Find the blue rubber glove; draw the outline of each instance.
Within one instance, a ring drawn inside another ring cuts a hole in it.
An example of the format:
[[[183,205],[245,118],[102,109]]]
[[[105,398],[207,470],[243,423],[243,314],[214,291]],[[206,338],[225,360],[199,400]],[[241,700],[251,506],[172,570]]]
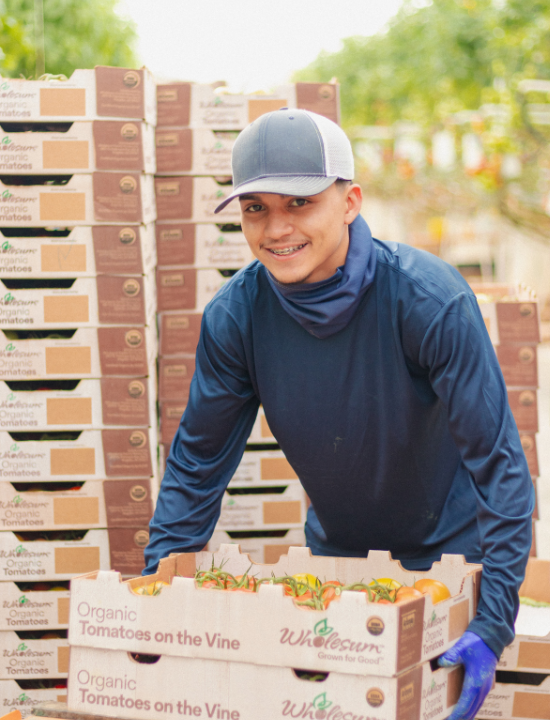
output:
[[[439,658],[438,663],[442,668],[462,664],[465,670],[465,677],[461,695],[453,712],[447,720],[472,720],[479,710],[492,687],[498,658],[495,654],[479,636],[474,633],[466,631],[453,647]]]

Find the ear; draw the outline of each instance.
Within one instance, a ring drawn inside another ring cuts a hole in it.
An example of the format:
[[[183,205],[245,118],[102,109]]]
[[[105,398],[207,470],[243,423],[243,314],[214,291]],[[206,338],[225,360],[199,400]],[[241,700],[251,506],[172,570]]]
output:
[[[346,210],[344,222],[348,225],[354,221],[360,212],[362,204],[362,190],[359,184],[353,184],[346,190]]]

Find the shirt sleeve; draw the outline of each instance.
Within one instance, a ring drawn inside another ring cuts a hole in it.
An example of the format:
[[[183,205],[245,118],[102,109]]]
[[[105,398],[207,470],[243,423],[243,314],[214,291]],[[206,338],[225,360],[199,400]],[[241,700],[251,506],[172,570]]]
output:
[[[219,313],[204,313],[196,356],[196,370],[191,383],[189,400],[172,443],[154,514],[150,524],[150,539],[145,551],[146,566],[143,575],[155,572],[160,559],[172,553],[201,551],[210,539],[219,516],[223,494],[241,459],[256,416],[259,404],[250,379],[240,332],[236,323],[222,307]]]
[[[532,523],[531,517],[534,507],[534,491],[515,421],[510,409],[504,380],[475,297],[464,291],[447,302],[439,311],[427,329],[420,347],[419,362],[428,372],[433,389],[447,408],[450,430],[471,478],[471,485],[476,497],[478,526],[483,560],[480,603],[477,612],[468,629],[480,636],[498,657],[514,637],[514,624],[518,609],[518,590],[523,579],[531,545]]]

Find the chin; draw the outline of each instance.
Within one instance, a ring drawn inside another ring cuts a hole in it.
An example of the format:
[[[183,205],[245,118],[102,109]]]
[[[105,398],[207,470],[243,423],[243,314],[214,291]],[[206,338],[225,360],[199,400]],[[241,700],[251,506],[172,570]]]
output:
[[[310,274],[304,270],[296,270],[284,272],[281,272],[281,268],[273,268],[275,269],[268,268],[272,275],[279,283],[291,285],[294,284],[301,284],[306,282]]]

